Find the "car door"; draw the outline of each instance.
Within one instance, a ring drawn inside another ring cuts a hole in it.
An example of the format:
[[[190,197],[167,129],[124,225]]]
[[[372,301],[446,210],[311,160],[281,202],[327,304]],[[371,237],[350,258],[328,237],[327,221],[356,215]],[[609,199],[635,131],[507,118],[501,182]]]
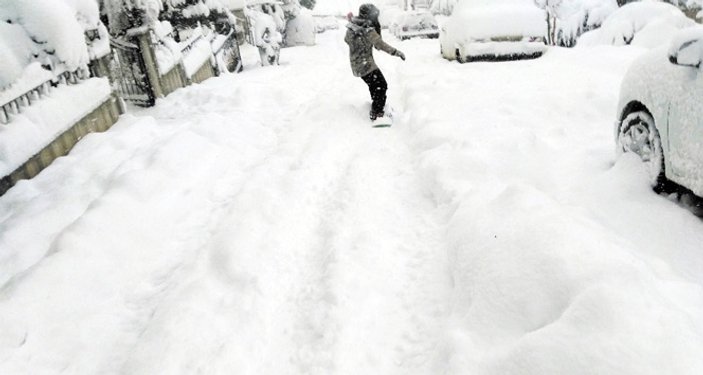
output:
[[[669,165],[671,169],[670,178],[694,191],[698,195],[703,195],[703,70],[695,67],[677,66],[676,80],[671,81],[671,85],[678,85],[672,92],[674,96],[671,100],[669,123]]]

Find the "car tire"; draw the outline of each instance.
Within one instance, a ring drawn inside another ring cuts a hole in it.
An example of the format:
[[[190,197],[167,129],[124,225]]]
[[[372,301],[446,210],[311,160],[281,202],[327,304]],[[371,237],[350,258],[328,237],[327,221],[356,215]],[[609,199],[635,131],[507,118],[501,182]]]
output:
[[[650,113],[644,110],[639,110],[631,112],[625,116],[621,123],[620,129],[618,133],[618,143],[622,152],[627,153],[634,153],[645,163],[651,185],[656,191],[660,192],[665,188],[667,180],[665,174],[664,154],[661,139],[653,118]]]

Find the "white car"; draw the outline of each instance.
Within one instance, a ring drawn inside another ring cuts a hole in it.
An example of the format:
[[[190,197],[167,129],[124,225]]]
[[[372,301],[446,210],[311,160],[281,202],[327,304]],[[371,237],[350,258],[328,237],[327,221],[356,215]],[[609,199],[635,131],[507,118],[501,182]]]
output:
[[[660,191],[671,181],[690,190],[699,197],[703,196],[703,27],[697,26],[680,31],[672,41],[668,50],[664,47],[652,51],[635,61],[628,71],[622,83],[615,132],[618,151],[636,153],[646,165],[650,176],[650,181],[655,190]]]
[[[403,40],[415,37],[430,38],[439,38],[439,30],[437,22],[434,16],[429,11],[411,11],[400,14],[396,19],[391,30],[392,32],[398,39]]]
[[[441,51],[444,58],[461,62],[480,61],[499,61],[540,57],[546,50],[544,39],[547,32],[546,13],[536,6],[532,0],[460,0],[457,4],[453,13],[442,27],[440,34]]]

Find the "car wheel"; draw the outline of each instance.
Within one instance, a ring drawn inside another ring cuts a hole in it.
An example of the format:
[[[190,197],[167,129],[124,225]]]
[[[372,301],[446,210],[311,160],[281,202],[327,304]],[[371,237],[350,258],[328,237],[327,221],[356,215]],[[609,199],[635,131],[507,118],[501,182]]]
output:
[[[627,153],[629,152],[638,155],[645,164],[650,178],[651,185],[657,190],[661,190],[664,186],[666,182],[664,167],[664,158],[661,139],[652,116],[647,111],[636,111],[626,115],[621,124],[618,136],[618,142],[623,152]]]

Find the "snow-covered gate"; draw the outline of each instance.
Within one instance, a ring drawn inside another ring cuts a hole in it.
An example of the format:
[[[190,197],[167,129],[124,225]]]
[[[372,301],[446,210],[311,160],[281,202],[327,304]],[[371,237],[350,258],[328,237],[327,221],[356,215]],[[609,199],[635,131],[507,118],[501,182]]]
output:
[[[110,42],[113,52],[111,63],[111,80],[115,89],[123,99],[141,106],[153,106],[156,98],[166,96],[178,89],[218,75],[223,71],[240,72],[242,67],[236,35],[233,30],[226,35],[211,34],[207,36],[199,35],[186,42],[179,52],[181,56],[165,68],[159,65],[156,48],[164,44],[152,30],[143,30],[138,33],[133,33],[128,40],[112,38]],[[164,37],[170,38],[170,34]]]
[[[111,63],[111,80],[120,97],[136,104],[144,106],[152,106],[155,101],[155,95],[152,86],[148,77],[147,67],[141,50],[138,45],[121,40],[111,38],[110,42],[113,51]]]

